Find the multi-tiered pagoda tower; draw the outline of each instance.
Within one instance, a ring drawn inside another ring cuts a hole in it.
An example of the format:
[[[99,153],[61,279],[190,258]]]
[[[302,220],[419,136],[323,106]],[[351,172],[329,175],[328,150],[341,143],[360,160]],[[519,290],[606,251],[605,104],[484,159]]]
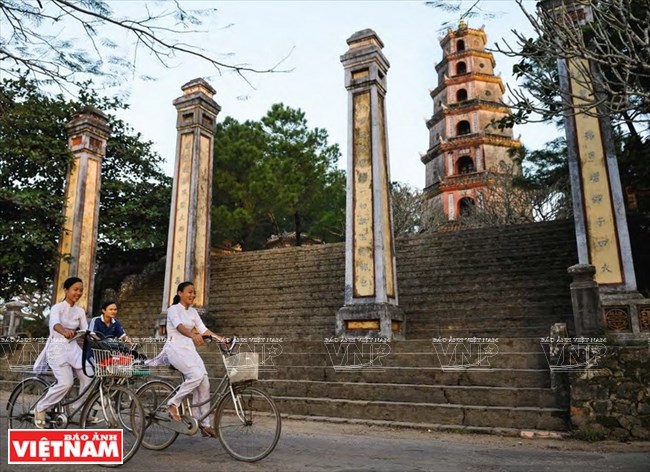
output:
[[[463,20],[455,31],[450,30],[440,42],[443,52],[442,60],[437,65],[438,85],[430,94],[434,103],[434,114],[427,122],[430,136],[428,152],[421,158],[426,167],[426,182],[424,193],[430,203],[429,210],[443,212],[449,220],[454,220],[466,213],[475,205],[482,203],[479,194],[488,191],[490,173],[503,172],[504,166],[513,164],[508,149],[520,146],[520,142],[512,137],[512,128],[500,130],[490,123],[509,114],[510,109],[501,102],[505,89],[500,77],[494,74],[495,61],[493,55],[485,50],[487,38],[483,29],[470,29]]]

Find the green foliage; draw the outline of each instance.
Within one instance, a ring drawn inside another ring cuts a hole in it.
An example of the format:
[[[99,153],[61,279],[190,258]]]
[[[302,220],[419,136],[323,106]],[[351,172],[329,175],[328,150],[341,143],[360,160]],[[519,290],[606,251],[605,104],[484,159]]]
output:
[[[309,129],[304,112],[277,103],[259,122],[249,121],[242,123],[228,117],[217,128],[215,143],[212,239],[214,245],[239,244],[246,250],[263,248],[269,235],[293,232],[328,241],[342,240],[344,234],[345,182],[344,173],[334,167],[340,155],[338,146],[327,144],[328,134],[324,129]]]
[[[623,187],[630,189],[641,189],[650,190],[650,137],[644,139],[637,135],[631,135],[626,137],[621,138],[621,147],[618,153],[618,158],[619,170]],[[641,210],[650,213],[650,201],[644,205],[639,205]]]
[[[407,184],[398,182],[392,182],[390,186],[391,194],[392,217],[393,223],[393,229],[395,237],[406,236],[416,234],[421,230],[423,214],[423,197],[421,192]]]
[[[523,147],[518,150],[519,154],[516,158],[517,161],[522,162],[524,169],[524,178],[521,183],[536,186],[551,186],[560,181],[567,187],[569,175],[567,159],[567,146],[565,138],[557,138],[545,144],[544,148],[537,150],[530,151]]]
[[[67,146],[67,137],[63,125],[71,116],[74,108],[60,97],[51,98],[40,94],[33,83],[21,79],[17,81],[3,81],[0,95],[0,296],[7,299],[20,291],[19,287],[29,281],[37,289],[44,289],[52,277],[58,257],[57,237],[63,220],[62,213],[65,175],[72,158]]]
[[[328,239],[328,229],[320,218],[332,219],[331,208],[322,215],[321,209],[328,206],[328,199],[336,198],[336,189],[331,187],[342,183],[341,177],[328,178],[330,172],[338,173],[335,168],[340,152],[337,145],[327,145],[328,133],[322,128],[309,129],[305,115],[300,109],[293,109],[282,104],[274,104],[271,109],[261,121],[268,138],[268,151],[264,157],[264,166],[269,174],[275,177],[269,181],[274,200],[273,208],[270,214],[278,233],[293,230],[297,237],[297,245],[300,245],[300,236],[304,230],[308,230],[310,236]],[[309,229],[318,224],[322,228],[319,235]],[[339,230],[336,224],[332,232]]]
[[[215,134],[212,219],[212,243],[218,245],[240,244],[246,249],[261,248],[271,228],[267,221],[268,205],[272,199],[266,183],[270,177],[263,171],[262,160],[267,145],[265,133],[258,122],[247,121],[242,124],[230,117],[226,117],[223,123],[219,123]]]
[[[65,178],[73,157],[68,149],[66,126],[74,112],[86,105],[93,105],[108,112],[126,107],[119,100],[102,98],[93,93],[82,93],[78,101],[67,100],[61,95],[49,96],[40,91],[35,83],[23,78],[3,81],[0,91],[0,268],[0,297],[8,299],[17,294],[45,289],[51,282],[58,259],[58,243],[63,217]],[[107,146],[107,154],[102,164],[102,177],[98,257],[100,262],[110,249],[140,249],[164,245],[166,241],[170,195],[170,179],[159,170],[161,159],[151,149],[151,143],[146,143],[124,123],[108,113],[109,123],[113,130]]]

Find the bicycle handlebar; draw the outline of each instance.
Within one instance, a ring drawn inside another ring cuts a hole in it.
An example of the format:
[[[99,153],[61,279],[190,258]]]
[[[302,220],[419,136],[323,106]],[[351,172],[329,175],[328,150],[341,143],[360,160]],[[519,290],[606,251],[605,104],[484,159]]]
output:
[[[202,336],[204,340],[215,341],[217,345],[222,353],[230,355],[238,341],[236,337],[230,338],[225,338],[225,343],[220,342],[216,337],[211,335]]]

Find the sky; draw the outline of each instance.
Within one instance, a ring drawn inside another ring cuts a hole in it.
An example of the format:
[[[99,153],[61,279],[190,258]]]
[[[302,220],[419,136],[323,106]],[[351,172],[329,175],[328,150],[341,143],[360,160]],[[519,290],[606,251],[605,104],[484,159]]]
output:
[[[174,99],[182,95],[181,86],[194,78],[203,77],[217,90],[215,99],[222,108],[217,121],[230,116],[240,121],[261,119],[275,102],[304,110],[310,128],[318,127],[328,130],[330,144],[338,143],[342,153],[338,166],[344,169],[347,161],[347,94],[340,57],[347,49],[346,39],[358,30],[372,28],[384,43],[383,53],[390,63],[387,79],[386,112],[391,179],[420,189],[424,187],[425,169],[419,158],[428,148],[428,131],[424,122],[433,114],[433,103],[428,91],[438,86],[434,66],[443,58],[439,42],[445,33],[442,25],[449,22],[456,27],[460,13],[450,13],[427,6],[421,1],[274,1],[182,2],[184,7],[216,7],[218,12],[201,27],[207,32],[189,35],[187,40],[230,63],[247,64],[260,69],[267,69],[279,63],[278,69],[291,71],[270,74],[248,75],[250,84],[231,72],[220,74],[210,65],[189,57],[177,57],[167,70],[148,56],[138,55],[136,75],[126,85],[130,107],[121,117],[154,144],[154,148],[165,160],[164,171],[173,176],[176,140]],[[514,46],[513,29],[529,34],[533,31],[521,10],[513,0],[481,0],[482,10],[492,15],[468,20],[471,28],[484,26],[490,48],[504,40]],[[529,149],[537,149],[561,133],[550,125],[530,124],[516,127],[514,132]],[[507,84],[517,86],[510,73],[515,60],[495,52],[496,71]],[[118,14],[139,2],[112,3]],[[139,80],[137,74],[148,74],[158,77],[155,81]],[[536,1],[525,1],[527,10],[534,11]],[[469,7],[474,1],[462,3]]]

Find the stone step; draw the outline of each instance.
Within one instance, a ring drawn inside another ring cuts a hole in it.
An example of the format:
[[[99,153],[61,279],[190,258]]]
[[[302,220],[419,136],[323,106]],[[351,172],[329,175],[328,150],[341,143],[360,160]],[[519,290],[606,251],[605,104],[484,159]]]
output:
[[[555,254],[544,247],[535,252],[521,252],[516,247],[511,250],[519,252],[517,256],[510,255],[503,249],[493,252],[486,251],[461,257],[447,252],[439,254],[430,252],[426,254],[415,252],[411,255],[407,254],[400,254],[397,258],[397,267],[410,266],[415,270],[429,272],[433,274],[451,275],[461,269],[478,270],[482,273],[494,273],[495,268],[504,268],[514,271],[526,272],[530,271],[559,270],[566,274],[566,270],[575,259],[574,254]],[[265,274],[270,277],[279,276],[291,277],[301,273],[314,273],[326,276],[344,272],[344,259],[326,262],[306,260],[300,263],[292,263],[279,259],[273,263],[266,263],[262,264],[243,256],[240,264],[228,266],[219,265],[219,261],[213,261],[212,277],[217,279],[244,278],[257,275],[261,276]]]
[[[495,258],[509,260],[520,260],[528,258],[540,258],[543,253],[551,254],[561,257],[573,257],[576,253],[575,248],[566,245],[566,240],[559,239],[542,244],[534,240],[513,242],[503,241],[488,241],[472,244],[460,239],[451,244],[447,244],[432,240],[418,245],[402,246],[397,246],[398,258],[405,260],[412,260],[417,253],[425,257],[435,257],[445,260],[475,258],[485,254],[488,260]]]
[[[278,366],[275,371],[265,371],[260,373],[261,378],[269,380],[285,380],[300,379],[318,381],[345,382],[362,382],[385,383],[387,379],[395,383],[414,383],[426,385],[500,386],[550,388],[550,373],[548,369],[505,369],[493,368],[485,370],[475,371],[466,370],[456,371],[439,368],[382,367],[374,369],[365,367],[343,366],[337,371],[332,367],[308,366],[296,365],[298,366]]]
[[[413,307],[409,309],[407,304],[400,305],[405,313],[407,323],[429,324],[433,323],[438,326],[451,326],[461,323],[465,326],[492,325],[504,325],[522,323],[526,325],[535,322],[544,322],[553,323],[555,319],[560,318],[568,314],[566,307],[560,305],[556,306],[545,306],[541,304],[522,303],[523,311],[515,311],[511,306],[491,306],[488,311],[479,310],[475,307],[456,308],[452,306],[434,310],[427,307]],[[268,324],[275,321],[282,321],[304,323],[312,320],[316,323],[335,316],[342,303],[318,306],[302,307],[289,305],[279,308],[268,305],[266,309],[249,307],[245,310],[230,306],[215,303],[214,310],[209,313],[216,321],[237,318],[245,327],[255,323]]]
[[[445,329],[433,327],[425,328],[411,327],[408,323],[406,326],[406,333],[407,339],[430,339],[433,337],[447,337],[451,336],[460,337],[496,337],[500,336],[521,337],[530,337],[535,336],[540,337],[548,335],[550,329],[550,325],[534,325],[522,327],[510,327],[506,328],[496,327],[488,327],[474,328],[470,327]]]
[[[286,414],[320,416],[333,416],[374,420],[443,424],[482,427],[525,428],[543,430],[566,430],[566,411],[562,409],[549,408],[451,405],[450,404],[351,400],[281,396],[273,397],[281,412]]]
[[[218,321],[208,323],[213,329],[232,336],[247,337],[266,337],[270,336],[279,337],[288,336],[297,337],[308,334],[310,330],[324,331],[324,336],[334,336],[335,319],[332,317],[319,322],[307,321],[301,323],[289,318],[284,322],[277,320],[256,321],[249,324],[245,324],[235,319],[222,319]],[[460,325],[455,327],[437,326],[433,323],[428,325],[406,324],[407,339],[431,339],[437,337],[446,337],[450,336],[461,337],[535,336],[541,337],[548,334],[551,323],[543,323],[538,324],[503,326],[493,324],[473,327]],[[142,327],[147,327],[150,323],[144,323]],[[558,322],[562,320],[558,318]]]
[[[310,398],[331,398],[349,400],[355,400],[426,403],[481,406],[527,407],[556,408],[557,404],[556,394],[551,389],[499,387],[440,385],[400,384],[388,383],[354,383],[293,380],[275,380],[261,382],[265,389],[273,396],[284,396]]]
[[[256,338],[240,338],[239,350],[257,352],[261,357],[261,362],[268,366],[292,366],[296,365],[322,367],[331,367],[352,362],[374,362],[374,367],[420,367],[437,368],[455,363],[468,363],[480,360],[480,367],[487,368],[549,369],[544,346],[539,339],[471,339],[412,341],[381,342],[380,340],[358,340],[334,341],[329,336],[317,341],[297,340],[284,337],[276,338],[258,337]],[[210,345],[199,349],[206,362],[215,364],[221,362],[221,358]]]
[[[461,266],[475,263],[480,260],[481,266],[504,262],[506,266],[530,262],[554,266],[575,258],[575,251],[566,247],[542,246],[522,246],[518,244],[510,247],[502,245],[498,247],[486,245],[472,249],[462,245],[462,252],[457,252],[448,248],[433,245],[429,247],[397,248],[397,261],[426,267],[430,261],[443,261],[438,267],[446,268],[448,264],[456,263]],[[255,273],[267,271],[272,274],[283,271],[288,275],[295,271],[316,270],[323,272],[327,269],[343,268],[345,263],[343,247],[331,246],[331,254],[324,255],[304,253],[302,258],[283,258],[276,254],[264,254],[264,251],[242,253],[227,261],[217,258],[212,259],[212,274],[218,277],[222,274]],[[549,255],[556,256],[549,259]]]
[[[308,353],[284,352],[281,344],[268,343],[265,345],[247,346],[243,349],[259,353],[261,364],[270,369],[299,365],[307,367],[323,367],[327,368],[354,362],[359,363],[366,362],[377,368],[385,367],[436,368],[452,365],[467,365],[473,363],[484,369],[496,368],[505,369],[509,368],[524,369],[548,369],[548,361],[540,346],[538,352],[505,352],[499,348],[498,344],[484,345],[480,349],[463,346],[457,348],[444,344],[430,348],[430,352],[420,353],[410,353],[392,352],[390,345],[368,344],[364,347],[352,344],[351,347],[337,343],[321,348],[324,352]],[[204,356],[205,361],[215,364],[222,360]],[[484,352],[489,347],[492,351]]]
[[[334,335],[334,316],[326,320],[317,323],[312,321],[300,323],[288,319],[286,323],[275,321],[264,323],[258,321],[247,325],[236,319],[221,319],[209,325],[216,330],[231,335],[251,337],[284,336],[304,336],[318,332],[317,338],[325,336],[330,337]],[[496,337],[503,336],[520,337],[543,336],[548,335],[552,322],[561,322],[562,318],[548,322],[523,326],[516,326],[502,327],[494,324],[476,327],[441,327],[435,323],[420,325],[413,323],[406,323],[407,339],[423,339],[430,340],[434,337],[470,337],[474,336],[483,337]],[[151,323],[147,323],[143,326],[147,327]]]
[[[498,281],[486,280],[479,277],[465,277],[457,282],[449,281],[438,283],[428,283],[413,280],[398,286],[400,295],[406,293],[412,294],[452,296],[461,300],[469,294],[490,299],[496,297],[505,299],[512,298],[519,298],[523,295],[532,299],[545,299],[548,295],[565,292],[568,299],[570,293],[566,285],[555,281],[550,281],[537,280],[532,278],[514,281],[509,288],[506,278]],[[223,284],[214,289],[211,299],[242,304],[241,291],[254,286],[255,291],[249,295],[246,300],[264,298],[268,296],[290,298],[309,298],[315,300],[337,298],[341,297],[343,280],[315,280],[280,280],[276,283],[269,281],[262,286],[256,285],[254,280],[250,280],[240,283],[232,282],[227,285]],[[320,291],[313,291],[317,285]]]
[[[317,340],[305,340],[300,337],[285,336],[278,339],[274,338],[268,341],[264,338],[260,339],[240,339],[240,344],[247,344],[246,350],[250,350],[250,344],[261,343],[281,344],[283,353],[325,353],[324,342],[337,342],[330,338]],[[498,339],[499,348],[507,352],[537,352],[540,348],[540,337],[526,337],[506,338],[502,337]],[[406,340],[394,340],[388,343],[392,352],[401,353],[427,353],[432,352],[432,339],[420,340]],[[208,346],[198,349],[208,352],[216,352],[212,346]],[[383,343],[383,341],[377,341]]]

